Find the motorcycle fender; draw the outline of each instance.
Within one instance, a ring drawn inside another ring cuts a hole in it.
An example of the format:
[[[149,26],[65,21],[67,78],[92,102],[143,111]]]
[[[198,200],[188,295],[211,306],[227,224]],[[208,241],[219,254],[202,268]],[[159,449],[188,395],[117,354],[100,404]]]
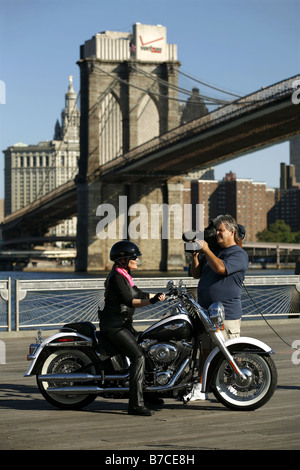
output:
[[[232,354],[235,350],[241,351],[246,349],[250,349],[257,354],[273,354],[274,352],[268,345],[261,341],[254,338],[248,337],[237,337],[225,341],[224,344]],[[216,346],[210,353],[204,365],[203,371],[202,384],[202,392],[207,392],[210,384],[210,379],[212,375],[214,368],[216,356],[220,353],[220,349]]]
[[[39,344],[37,348],[32,355],[27,358],[32,361],[28,369],[24,375],[24,378],[35,374],[38,366],[45,356],[43,353],[48,349],[47,354],[50,348],[63,347],[73,347],[92,346],[92,342],[91,338],[85,336],[77,332],[59,332],[49,337]]]

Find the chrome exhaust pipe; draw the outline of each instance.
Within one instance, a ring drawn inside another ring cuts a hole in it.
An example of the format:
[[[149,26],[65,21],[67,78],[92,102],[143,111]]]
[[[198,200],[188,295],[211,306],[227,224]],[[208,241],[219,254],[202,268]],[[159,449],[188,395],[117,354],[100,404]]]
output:
[[[122,375],[101,375],[83,374],[77,373],[79,374],[75,374],[69,373],[71,374],[46,374],[38,376],[38,381],[51,382],[57,382],[55,383],[64,382],[86,382],[93,381],[114,380],[124,380],[129,377],[129,373]]]
[[[73,386],[67,387],[69,386],[65,387],[48,387],[47,390],[48,393],[54,393],[66,395],[78,395],[97,394],[106,393],[129,392],[129,387],[102,388],[97,386],[77,386],[71,387]]]
[[[49,374],[37,376],[39,381],[52,382],[76,382],[98,380],[108,380],[125,379],[129,377],[129,374],[123,375],[104,376],[104,377],[98,375],[84,374]],[[63,394],[91,394],[116,393],[129,392],[129,387],[117,387],[103,388],[98,386],[88,385],[86,386],[77,386],[55,387],[48,387],[47,392]],[[182,372],[190,360],[186,359],[178,371],[170,382],[170,383],[164,386],[146,387],[144,391],[147,392],[160,392],[182,388],[182,384],[175,385]],[[185,387],[192,384],[184,384]]]
[[[129,387],[102,388],[97,386],[67,386],[65,387],[48,387],[47,390],[48,393],[53,393],[65,395],[84,395],[95,394],[99,395],[112,393],[112,394],[116,393],[120,393],[129,392]],[[173,386],[170,385],[158,387],[146,387],[144,392],[157,392],[161,391],[162,392],[170,390],[182,389],[183,385],[181,384]],[[192,383],[187,383],[183,386],[192,386]]]

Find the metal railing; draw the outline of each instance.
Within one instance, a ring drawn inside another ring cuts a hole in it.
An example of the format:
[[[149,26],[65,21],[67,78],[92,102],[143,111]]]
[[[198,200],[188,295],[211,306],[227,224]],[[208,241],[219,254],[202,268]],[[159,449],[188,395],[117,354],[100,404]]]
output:
[[[4,329],[11,332],[11,310],[12,306],[11,297],[11,279],[9,278],[6,280],[0,280],[0,331]]]
[[[14,330],[41,328],[46,329],[55,329],[66,323],[80,321],[90,321],[98,325],[98,306],[102,309],[104,302],[104,278],[100,279],[72,279],[42,280],[16,280],[15,293],[15,307]],[[242,295],[243,319],[260,318],[262,313],[265,317],[280,318],[300,315],[300,276],[293,275],[289,276],[246,276]],[[161,318],[171,308],[169,302],[164,302],[142,308],[136,310],[134,317],[134,322],[153,322]],[[141,278],[135,279],[135,284],[143,290],[150,292],[166,291],[167,277],[161,278]],[[191,278],[184,278],[171,278],[176,282],[182,279],[189,291],[196,295],[198,281]]]

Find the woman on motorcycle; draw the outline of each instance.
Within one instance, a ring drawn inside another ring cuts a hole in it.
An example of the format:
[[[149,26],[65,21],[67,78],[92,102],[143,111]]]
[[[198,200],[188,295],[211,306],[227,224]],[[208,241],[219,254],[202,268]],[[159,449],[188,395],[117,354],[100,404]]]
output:
[[[100,319],[100,327],[101,331],[115,346],[119,351],[130,359],[130,379],[128,413],[136,415],[148,416],[152,416],[152,411],[147,408],[144,403],[143,390],[143,386],[145,363],[144,354],[137,342],[138,334],[133,326],[133,318],[134,309],[165,300],[165,294],[160,293],[154,294],[145,293],[135,285],[130,274],[132,270],[137,269],[138,256],[141,256],[138,246],[130,241],[125,240],[115,243],[112,247],[110,253],[110,260],[114,262],[112,269],[107,278],[105,284],[105,304]]]

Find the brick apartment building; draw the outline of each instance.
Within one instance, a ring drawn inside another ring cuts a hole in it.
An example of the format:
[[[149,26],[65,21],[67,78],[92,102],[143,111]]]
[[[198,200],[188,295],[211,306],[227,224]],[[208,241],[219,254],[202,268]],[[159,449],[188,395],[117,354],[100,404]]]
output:
[[[212,180],[199,180],[190,182],[190,202],[193,204],[203,204],[204,208],[204,224],[206,227],[211,219],[222,213],[230,213],[238,222],[246,227],[246,231],[247,241],[257,241],[256,233],[267,228],[269,210],[274,206],[276,199],[276,190],[271,188],[266,188],[266,182],[255,182],[251,179],[238,179],[234,173],[230,172],[225,175],[222,181]],[[188,190],[189,182],[185,182],[185,189]]]

